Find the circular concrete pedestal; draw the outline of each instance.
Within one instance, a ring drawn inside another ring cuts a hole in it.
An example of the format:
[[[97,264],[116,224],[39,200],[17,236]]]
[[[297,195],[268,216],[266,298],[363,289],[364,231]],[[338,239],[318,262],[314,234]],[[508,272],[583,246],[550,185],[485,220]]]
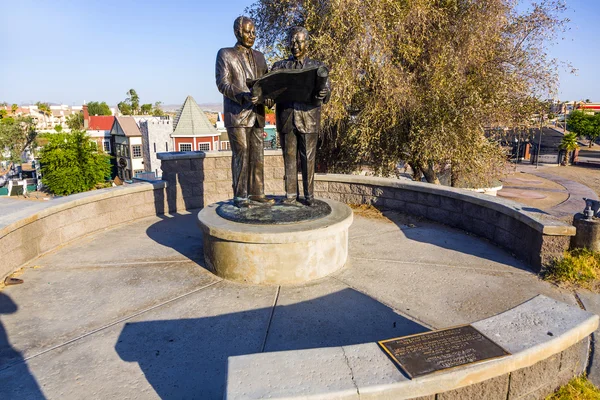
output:
[[[211,204],[200,211],[198,215],[198,223],[203,232],[205,261],[215,274],[226,279],[251,284],[278,285],[299,284],[323,277],[343,267],[346,263],[348,251],[348,229],[353,220],[352,210],[345,204],[330,200],[325,200],[333,211],[327,216],[316,220],[284,225],[262,225],[237,223],[225,219],[218,215],[216,211],[219,204]]]
[[[600,218],[594,218],[591,220],[586,220],[584,214],[579,213],[574,216],[573,224],[576,228],[576,235],[571,238],[571,248],[586,248],[593,251],[600,251]]]

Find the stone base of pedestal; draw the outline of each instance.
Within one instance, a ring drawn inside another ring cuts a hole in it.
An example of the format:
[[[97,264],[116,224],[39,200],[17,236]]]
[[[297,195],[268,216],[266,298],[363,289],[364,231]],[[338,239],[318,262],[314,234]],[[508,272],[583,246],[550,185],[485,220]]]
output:
[[[247,224],[230,221],[216,214],[219,204],[211,204],[198,213],[198,223],[203,232],[203,240],[205,260],[209,268],[217,275],[225,279],[249,284],[266,285],[286,285],[299,284],[324,277],[342,268],[347,261],[348,249],[348,230],[353,220],[352,210],[345,204],[330,200],[324,200],[331,208],[331,213],[320,219],[284,225]]]
[[[583,214],[580,213],[575,215],[573,224],[576,228],[576,235],[571,238],[571,248],[586,248],[595,251],[600,251],[600,218],[594,218],[591,220],[586,220]]]

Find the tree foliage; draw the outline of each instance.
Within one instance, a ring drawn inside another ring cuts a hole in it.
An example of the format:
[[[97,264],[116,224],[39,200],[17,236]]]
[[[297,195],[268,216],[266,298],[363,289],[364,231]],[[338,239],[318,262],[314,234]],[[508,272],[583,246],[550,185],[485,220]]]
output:
[[[81,113],[78,113],[72,114],[66,117],[66,123],[68,127],[72,130],[82,130],[84,127],[84,120],[83,113],[79,112]]]
[[[93,115],[108,116],[112,115],[112,113],[109,106],[108,106],[106,102],[98,102],[92,101],[87,103],[88,111],[89,115]]]
[[[546,98],[557,86],[557,64],[546,56],[547,45],[565,25],[561,15],[565,8],[562,0],[535,0],[527,11],[512,0],[383,0],[373,1],[351,0],[257,0],[247,11],[256,23],[259,39],[258,43],[270,58],[285,56],[281,52],[289,28],[296,25],[305,26],[311,34],[310,57],[324,61],[331,68],[332,94],[330,103],[324,107],[322,141],[318,152],[319,164],[329,170],[347,172],[366,162],[382,174],[391,173],[400,159],[408,161],[415,170],[422,171],[429,182],[437,182],[438,173],[451,165],[455,178],[468,173],[470,179],[486,184],[491,170],[479,168],[502,164],[503,155],[498,145],[484,138],[484,127],[525,125],[538,104],[535,97]]]
[[[40,102],[39,101],[35,103],[38,108],[38,111],[43,115],[47,117],[51,116],[52,114],[52,112],[48,103]]]
[[[157,102],[156,101],[152,110],[152,115],[155,116],[164,116],[165,114],[161,107],[162,106],[162,102],[158,101]]]
[[[148,115],[152,113],[152,109],[153,107],[151,103],[147,103],[149,104],[142,104],[141,107],[141,114],[144,115]]]
[[[22,155],[26,150],[34,147],[37,136],[37,132],[35,126],[31,117],[18,117],[14,118],[11,117],[0,120],[0,159],[6,159],[19,164]]]
[[[76,130],[70,133],[59,133],[48,136],[48,142],[42,150],[40,162],[42,166],[43,182],[52,192],[58,195],[68,195],[91,190],[98,182],[103,182],[110,177],[111,170],[110,157],[103,152],[98,150],[96,143],[91,140],[86,132]]]
[[[133,114],[137,114],[139,112],[140,108],[139,104],[140,102],[139,97],[137,93],[134,89],[131,89],[126,93],[128,97],[126,100],[127,103],[130,104]]]
[[[584,136],[590,139],[589,146],[591,147],[593,142],[600,136],[600,114],[591,115],[581,111],[573,111],[569,116],[567,123],[568,130],[577,134],[577,136]]]
[[[131,115],[134,113],[130,104],[126,102],[119,102],[117,106],[122,115]]]

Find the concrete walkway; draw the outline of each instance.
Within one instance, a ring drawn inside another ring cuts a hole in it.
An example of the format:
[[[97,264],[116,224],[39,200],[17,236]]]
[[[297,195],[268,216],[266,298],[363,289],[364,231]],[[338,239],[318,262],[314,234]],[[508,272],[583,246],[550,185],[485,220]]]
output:
[[[574,214],[582,212],[585,207],[584,197],[598,200],[597,194],[593,190],[586,186],[575,181],[552,174],[552,169],[536,169],[535,166],[525,165],[519,165],[518,171],[533,175],[552,182],[556,183],[564,188],[564,192],[568,193],[567,199],[559,204],[548,207],[538,207],[541,209],[560,219],[567,219],[572,218]],[[537,187],[534,186],[522,189],[537,191]],[[544,190],[550,191],[549,188]]]
[[[307,285],[284,287],[245,286],[218,279],[204,268],[202,239],[193,214],[153,217],[89,236],[33,262],[19,273],[25,284],[7,287],[0,291],[0,398],[38,399],[125,398],[147,399],[222,398],[227,376],[227,358],[235,355],[358,344],[467,323],[501,313],[540,293],[570,304],[577,304],[573,295],[538,279],[524,264],[488,242],[447,227],[393,213],[384,218],[365,218],[357,215],[350,231],[350,264],[336,274]]]

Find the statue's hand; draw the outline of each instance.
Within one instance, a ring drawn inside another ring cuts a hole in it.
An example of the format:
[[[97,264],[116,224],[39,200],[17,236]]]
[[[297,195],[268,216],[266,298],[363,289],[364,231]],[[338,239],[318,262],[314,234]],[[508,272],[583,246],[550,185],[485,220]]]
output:
[[[321,100],[325,98],[327,95],[329,91],[327,88],[325,88],[318,92],[317,98]]]
[[[242,96],[243,102],[249,102],[255,105],[257,104],[259,99],[258,96],[252,96],[252,94],[250,93],[244,93]]]
[[[271,108],[273,107],[275,103],[273,99],[267,98],[264,101],[264,105],[269,108]]]

